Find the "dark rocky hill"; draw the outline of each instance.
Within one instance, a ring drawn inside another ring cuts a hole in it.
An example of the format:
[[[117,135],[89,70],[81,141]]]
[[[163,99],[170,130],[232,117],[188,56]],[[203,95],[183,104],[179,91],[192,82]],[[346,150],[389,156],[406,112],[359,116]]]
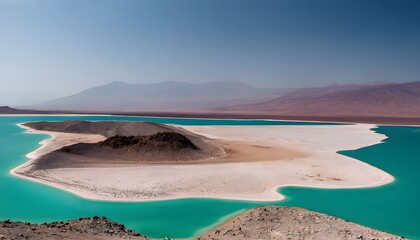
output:
[[[162,150],[172,150],[191,149],[198,150],[198,147],[193,144],[188,138],[181,134],[173,132],[160,132],[152,135],[140,136],[119,136],[119,135],[111,137],[100,143],[99,147],[110,147],[115,149],[119,149],[128,148],[128,151],[134,151],[138,152],[144,149],[147,151],[152,151],[157,149]]]
[[[65,121],[63,122],[37,122],[23,124],[29,127],[39,130],[70,133],[97,134],[107,137],[104,141],[96,143],[80,143],[64,147],[40,157],[33,163],[32,170],[40,170],[56,168],[77,167],[81,167],[95,165],[120,164],[157,163],[184,162],[200,160],[222,156],[226,153],[219,146],[215,146],[211,140],[178,127],[150,122],[99,122],[77,121]]]

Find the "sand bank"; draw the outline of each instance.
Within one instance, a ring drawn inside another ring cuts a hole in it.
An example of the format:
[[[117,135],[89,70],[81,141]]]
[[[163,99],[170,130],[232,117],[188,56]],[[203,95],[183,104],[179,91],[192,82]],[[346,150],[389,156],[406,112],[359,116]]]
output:
[[[355,149],[378,143],[386,137],[370,130],[375,125],[363,124],[351,125],[317,126],[192,126],[183,128],[213,139],[233,143],[238,151],[228,156],[225,164],[221,158],[214,162],[195,164],[147,164],[124,166],[99,166],[84,168],[67,168],[43,170],[28,174],[25,172],[37,157],[66,145],[82,142],[98,142],[105,138],[100,135],[62,133],[28,130],[33,133],[51,134],[52,138],[43,141],[41,147],[27,156],[31,160],[12,170],[12,174],[60,188],[89,199],[128,201],[142,201],[197,197],[201,197],[264,201],[280,200],[284,197],[275,191],[278,187],[290,185],[329,188],[346,188],[379,186],[393,181],[393,177],[385,172],[366,163],[335,153],[340,150]]]

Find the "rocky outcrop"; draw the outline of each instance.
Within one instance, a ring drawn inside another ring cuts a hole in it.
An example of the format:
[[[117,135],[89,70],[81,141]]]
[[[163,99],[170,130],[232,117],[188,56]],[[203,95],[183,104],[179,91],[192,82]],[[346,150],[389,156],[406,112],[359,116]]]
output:
[[[369,228],[334,217],[300,208],[291,207],[259,207],[244,212],[195,239],[200,240],[206,239],[219,240],[234,240],[239,239],[244,240],[248,239],[257,240],[288,240],[292,239],[319,240],[333,239],[378,240],[404,239],[404,237],[399,237],[394,235]],[[109,221],[105,218],[94,217],[92,218],[82,218],[65,222],[57,222],[38,224],[6,221],[0,222],[0,239],[9,240],[14,239],[19,240],[23,239],[50,240],[73,239],[71,240],[140,239],[149,239],[146,237],[125,228],[124,225]]]
[[[81,218],[64,222],[55,222],[39,224],[32,224],[24,222],[12,222],[8,220],[0,222],[0,240],[21,240],[25,239],[42,240],[60,240],[64,239],[77,240],[100,240],[129,239],[144,240],[148,238],[134,231],[126,229],[124,225],[112,222],[103,217],[95,217],[91,218]]]
[[[149,151],[160,150],[179,150],[187,148],[191,149],[198,150],[198,147],[193,144],[188,138],[181,134],[173,132],[160,132],[152,135],[140,136],[119,136],[119,135],[111,137],[100,143],[100,147],[109,147],[117,149],[122,149],[127,148],[128,150],[137,151],[137,152],[145,149]]]
[[[207,239],[230,240],[245,240],[266,239],[275,240],[298,239],[312,240],[341,239],[377,240],[404,239],[394,235],[369,228],[353,223],[334,217],[300,208],[291,207],[261,207],[249,210],[231,219],[219,226],[197,238],[201,240]]]

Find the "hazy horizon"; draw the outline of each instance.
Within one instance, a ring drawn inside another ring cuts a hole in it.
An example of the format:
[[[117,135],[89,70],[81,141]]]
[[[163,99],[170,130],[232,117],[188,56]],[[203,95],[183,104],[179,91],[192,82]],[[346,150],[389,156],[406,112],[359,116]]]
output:
[[[374,82],[411,82],[420,80],[420,3],[413,0],[368,0],[342,1],[320,0],[275,1],[203,0],[120,1],[110,0],[102,1],[0,0],[0,94],[9,93],[20,101],[19,91],[25,93],[28,101],[71,95],[91,87],[118,81],[133,83],[154,83],[170,81],[198,83],[218,81],[237,81],[263,88],[293,88],[327,86],[333,84],[364,84]],[[0,105],[11,104],[0,102]]]
[[[170,81],[164,81],[153,83],[140,83],[120,81],[114,81],[98,85],[94,85],[86,88],[79,91],[73,92],[69,94],[59,95],[52,93],[43,93],[31,91],[0,91],[0,106],[19,107],[30,107],[36,104],[42,103],[47,101],[61,98],[75,95],[85,91],[93,88],[106,86],[114,83],[131,84],[160,84],[172,82],[182,84],[201,84],[229,82],[235,82],[257,88],[270,90],[271,89],[279,91],[292,91],[295,89],[310,88],[312,87],[280,88],[258,87],[251,84],[245,83],[238,81],[220,81],[204,82],[196,83],[192,82]],[[371,82],[367,83],[354,83],[357,85],[382,84],[391,84],[396,82]],[[327,87],[338,85],[353,85],[351,84],[342,84],[332,83],[327,85],[321,86],[315,86],[320,88]]]

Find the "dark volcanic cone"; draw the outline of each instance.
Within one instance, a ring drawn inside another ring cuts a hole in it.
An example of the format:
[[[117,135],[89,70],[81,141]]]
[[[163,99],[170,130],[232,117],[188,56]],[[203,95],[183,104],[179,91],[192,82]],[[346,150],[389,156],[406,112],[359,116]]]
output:
[[[40,157],[33,165],[33,170],[40,170],[56,168],[85,167],[96,165],[103,166],[113,164],[117,165],[147,163],[165,163],[186,162],[218,157],[225,154],[224,150],[214,145],[205,137],[175,126],[146,122],[99,122],[77,121],[66,121],[62,122],[41,122],[25,123],[26,126],[39,130],[63,132],[69,133],[100,134],[108,139],[97,143],[80,143],[64,147]]]
[[[187,148],[198,150],[198,147],[191,142],[188,138],[181,134],[173,132],[160,132],[152,135],[140,136],[121,136],[119,135],[111,137],[107,139],[100,144],[101,147],[105,146],[118,149],[125,148],[129,148],[133,150],[138,151],[141,149],[147,149],[151,150],[156,149],[162,149],[179,150]]]

